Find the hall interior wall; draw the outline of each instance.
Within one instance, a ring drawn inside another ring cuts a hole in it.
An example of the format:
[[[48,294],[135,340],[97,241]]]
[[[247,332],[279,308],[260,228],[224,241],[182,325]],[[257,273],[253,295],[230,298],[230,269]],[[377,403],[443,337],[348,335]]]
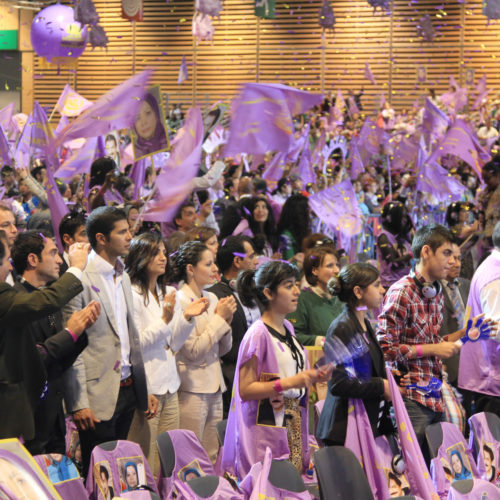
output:
[[[263,82],[284,83],[314,92],[358,91],[364,87],[363,105],[370,111],[377,105],[382,92],[397,110],[409,106],[432,86],[440,94],[448,89],[448,75],[452,74],[463,86],[466,68],[475,68],[475,84],[483,73],[487,74],[489,88],[500,90],[500,75],[498,71],[500,24],[488,22],[481,12],[481,1],[460,3],[456,0],[393,0],[393,16],[374,12],[365,0],[330,0],[336,16],[335,32],[326,34],[318,25],[318,13],[322,0],[277,0],[276,18],[271,21],[254,17],[252,0],[225,0],[220,19],[214,19],[215,33],[213,42],[193,43],[191,28],[194,1],[176,0],[164,1],[144,0],[144,22],[132,23],[121,18],[119,1],[94,0],[109,39],[108,49],[87,49],[74,67],[57,70],[34,55],[31,97],[23,98],[23,110],[32,110],[32,99],[52,108],[67,81],[85,97],[93,100],[137,71],[147,67],[155,67],[154,84],[160,84],[166,99],[172,103],[182,102],[185,107],[195,102],[202,105],[220,100],[229,101],[244,82]],[[421,17],[430,13],[437,35],[433,42],[425,42],[418,36],[416,27]],[[188,61],[189,79],[180,85],[176,84],[182,56]],[[378,83],[373,85],[363,77],[364,64],[368,61]],[[419,84],[416,76],[418,66],[425,66],[428,82]]]

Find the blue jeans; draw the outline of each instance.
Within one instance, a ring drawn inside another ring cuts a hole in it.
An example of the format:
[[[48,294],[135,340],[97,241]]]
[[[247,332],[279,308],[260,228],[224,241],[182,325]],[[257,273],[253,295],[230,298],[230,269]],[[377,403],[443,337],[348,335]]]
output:
[[[435,412],[429,408],[407,398],[403,398],[407,411],[425,460],[428,465],[430,462],[430,455],[426,439],[425,438],[425,431],[427,426],[435,423],[445,421],[445,416],[444,412]]]

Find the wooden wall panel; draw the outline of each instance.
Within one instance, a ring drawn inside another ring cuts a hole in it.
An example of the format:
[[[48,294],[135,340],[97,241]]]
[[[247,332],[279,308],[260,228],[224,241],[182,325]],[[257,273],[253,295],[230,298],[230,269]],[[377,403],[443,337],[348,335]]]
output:
[[[276,19],[259,21],[253,14],[253,0],[226,0],[220,18],[214,20],[215,34],[213,42],[193,43],[191,22],[194,11],[194,0],[145,0],[144,21],[136,23],[135,36],[132,23],[120,18],[119,0],[94,0],[110,41],[107,49],[88,50],[79,58],[76,70],[47,68],[36,56],[34,63],[34,95],[43,105],[53,106],[67,81],[87,98],[93,100],[133,73],[147,67],[155,67],[154,84],[160,84],[168,103],[182,102],[185,107],[196,101],[202,105],[232,98],[246,81],[278,82],[317,92],[324,91],[327,95],[339,88],[344,92],[364,90],[363,102],[366,112],[378,107],[379,95],[384,94],[396,108],[410,107],[415,100],[425,95],[428,88],[435,88],[438,94],[447,91],[449,73],[463,83],[465,67],[475,67],[477,81],[484,71],[488,76],[488,86],[500,89],[500,73],[495,70],[499,59],[500,24],[491,23],[487,28],[479,0],[463,3],[452,0],[394,0],[392,17],[380,12],[374,14],[366,0],[330,0],[336,16],[335,32],[323,34],[318,25],[318,12],[323,0],[277,0]],[[420,17],[429,14],[437,31],[434,42],[423,42],[416,31]],[[178,70],[183,55],[187,58],[190,79],[177,85]],[[363,77],[365,62],[369,62],[377,81],[375,86]],[[417,66],[425,66],[428,80],[423,85],[416,82]]]

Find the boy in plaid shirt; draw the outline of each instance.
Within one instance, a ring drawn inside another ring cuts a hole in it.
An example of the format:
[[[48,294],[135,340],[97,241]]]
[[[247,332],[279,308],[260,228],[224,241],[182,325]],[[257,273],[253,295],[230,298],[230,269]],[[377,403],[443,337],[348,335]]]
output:
[[[378,336],[387,361],[404,373],[410,373],[410,383],[416,383],[421,386],[427,385],[432,377],[443,380],[443,359],[448,359],[459,351],[460,347],[454,343],[465,334],[465,328],[449,335],[445,339],[440,337],[439,333],[443,319],[444,300],[439,280],[444,279],[454,264],[452,243],[453,235],[447,228],[438,224],[431,224],[418,229],[412,242],[412,251],[416,264],[413,270],[390,287],[384,299],[382,312],[379,317]],[[421,447],[424,443],[425,431],[427,425],[444,420],[444,403],[442,395],[425,396],[414,389],[408,389],[404,402]]]

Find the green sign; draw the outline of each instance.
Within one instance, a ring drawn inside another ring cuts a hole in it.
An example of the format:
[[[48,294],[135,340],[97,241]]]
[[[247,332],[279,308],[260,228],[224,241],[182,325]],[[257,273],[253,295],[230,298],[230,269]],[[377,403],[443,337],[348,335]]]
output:
[[[18,46],[18,30],[0,30],[0,50],[17,50]]]
[[[271,19],[275,19],[275,6],[276,0],[255,0],[255,15],[261,18]]]

